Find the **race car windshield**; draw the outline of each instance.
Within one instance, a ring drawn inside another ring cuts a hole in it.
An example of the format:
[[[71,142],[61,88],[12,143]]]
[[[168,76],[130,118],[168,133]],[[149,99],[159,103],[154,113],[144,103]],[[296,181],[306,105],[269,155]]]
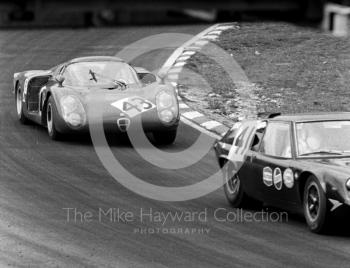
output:
[[[322,156],[328,156],[350,155],[350,121],[326,121],[324,122],[319,122],[297,123],[296,127],[297,135],[297,147],[299,156],[313,156],[317,157]]]
[[[111,83],[120,84],[130,85],[139,83],[137,75],[133,68],[126,63],[122,62],[106,61],[101,62],[83,62],[75,63],[68,65],[64,73],[66,83],[73,86],[104,86]]]

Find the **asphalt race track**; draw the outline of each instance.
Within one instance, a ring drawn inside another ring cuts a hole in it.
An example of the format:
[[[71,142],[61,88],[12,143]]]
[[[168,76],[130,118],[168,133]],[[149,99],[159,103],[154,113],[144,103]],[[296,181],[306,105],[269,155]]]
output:
[[[241,222],[219,221],[213,215],[216,208],[229,211],[222,189],[198,199],[185,202],[161,202],[141,197],[128,190],[115,181],[102,166],[89,139],[83,137],[55,143],[49,139],[44,129],[35,125],[21,125],[16,118],[14,97],[11,92],[13,72],[23,70],[48,68],[73,57],[88,55],[112,55],[126,45],[148,35],[167,32],[198,33],[207,25],[173,27],[146,27],[111,29],[39,30],[0,30],[0,107],[1,111],[0,154],[0,266],[43,267],[249,267],[277,267],[294,265],[304,267],[348,267],[350,262],[350,234],[342,232],[326,236],[315,235],[309,232],[303,220],[290,214],[288,222],[279,223],[267,222]],[[96,214],[99,209],[118,208],[138,214],[141,208],[165,213],[187,211],[207,211],[208,217],[204,222],[176,222],[165,227],[209,229],[209,233],[173,234],[156,233],[141,234],[134,231],[138,228],[162,227],[160,223],[142,222],[138,218],[130,222],[111,222],[107,220],[87,222],[67,222],[64,208],[76,208],[81,211],[90,211]],[[203,160],[191,167],[178,171],[166,170],[154,167],[140,158],[126,139],[112,143],[112,150],[123,164],[145,180],[164,185],[185,185],[195,183],[218,170],[213,150]],[[197,131],[181,123],[175,146],[164,148],[169,151],[180,151],[190,145],[198,135]],[[162,51],[159,57],[146,57],[141,63],[146,67],[161,65],[171,51]]]

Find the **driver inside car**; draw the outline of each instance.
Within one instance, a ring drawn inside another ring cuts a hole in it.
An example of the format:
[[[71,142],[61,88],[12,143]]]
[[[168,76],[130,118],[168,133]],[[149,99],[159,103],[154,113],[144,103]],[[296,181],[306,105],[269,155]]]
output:
[[[319,150],[321,146],[321,141],[318,135],[310,135],[303,129],[299,131],[298,136],[298,145],[299,153],[300,155],[314,152]]]

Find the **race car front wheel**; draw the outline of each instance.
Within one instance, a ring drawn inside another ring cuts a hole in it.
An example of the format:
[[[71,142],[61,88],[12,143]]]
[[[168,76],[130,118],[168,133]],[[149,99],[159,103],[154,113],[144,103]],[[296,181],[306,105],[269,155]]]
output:
[[[319,182],[314,176],[310,176],[305,184],[303,200],[304,215],[310,230],[315,233],[322,233],[326,231],[330,216],[329,217],[330,210],[328,201],[322,188]]]
[[[261,203],[256,200],[249,197],[244,191],[243,185],[241,180],[238,174],[234,174],[233,170],[232,165],[234,165],[229,162],[226,162],[222,168],[223,168],[224,178],[224,189],[225,195],[228,201],[232,207],[237,208],[248,208],[257,207],[261,205]]]
[[[242,202],[244,194],[242,187],[241,182],[238,176],[239,175],[235,175],[231,178],[226,177],[225,180],[224,190],[227,199],[232,206],[236,208],[242,207]]]
[[[177,133],[177,129],[169,131],[167,131],[153,132],[153,136],[156,143],[162,145],[166,145],[173,144],[176,138]]]
[[[28,122],[28,119],[24,116],[23,111],[23,93],[19,84],[18,86],[17,84],[15,92],[16,104],[17,115],[19,120],[22,124],[24,124]]]
[[[54,100],[53,100],[52,96],[50,96],[48,101],[46,111],[46,115],[47,129],[49,137],[53,140],[59,140],[61,137],[61,133],[60,133],[56,130],[55,123],[55,119],[57,115],[57,111]]]

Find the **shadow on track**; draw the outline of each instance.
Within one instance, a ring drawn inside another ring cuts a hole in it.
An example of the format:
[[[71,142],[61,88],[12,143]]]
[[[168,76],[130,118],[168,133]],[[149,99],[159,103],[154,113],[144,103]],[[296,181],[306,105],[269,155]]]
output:
[[[337,209],[333,212],[331,212],[331,219],[326,231],[319,236],[325,235],[323,236],[330,237],[350,237],[350,228],[349,230],[350,222],[350,207],[343,205]],[[282,224],[290,224],[293,226],[303,226],[307,229],[307,224],[303,215],[301,214],[287,212],[288,216],[288,221]],[[286,212],[278,208],[267,206],[263,206],[263,210],[271,213],[275,212],[279,213]],[[254,212],[259,210],[255,208],[249,211]]]

